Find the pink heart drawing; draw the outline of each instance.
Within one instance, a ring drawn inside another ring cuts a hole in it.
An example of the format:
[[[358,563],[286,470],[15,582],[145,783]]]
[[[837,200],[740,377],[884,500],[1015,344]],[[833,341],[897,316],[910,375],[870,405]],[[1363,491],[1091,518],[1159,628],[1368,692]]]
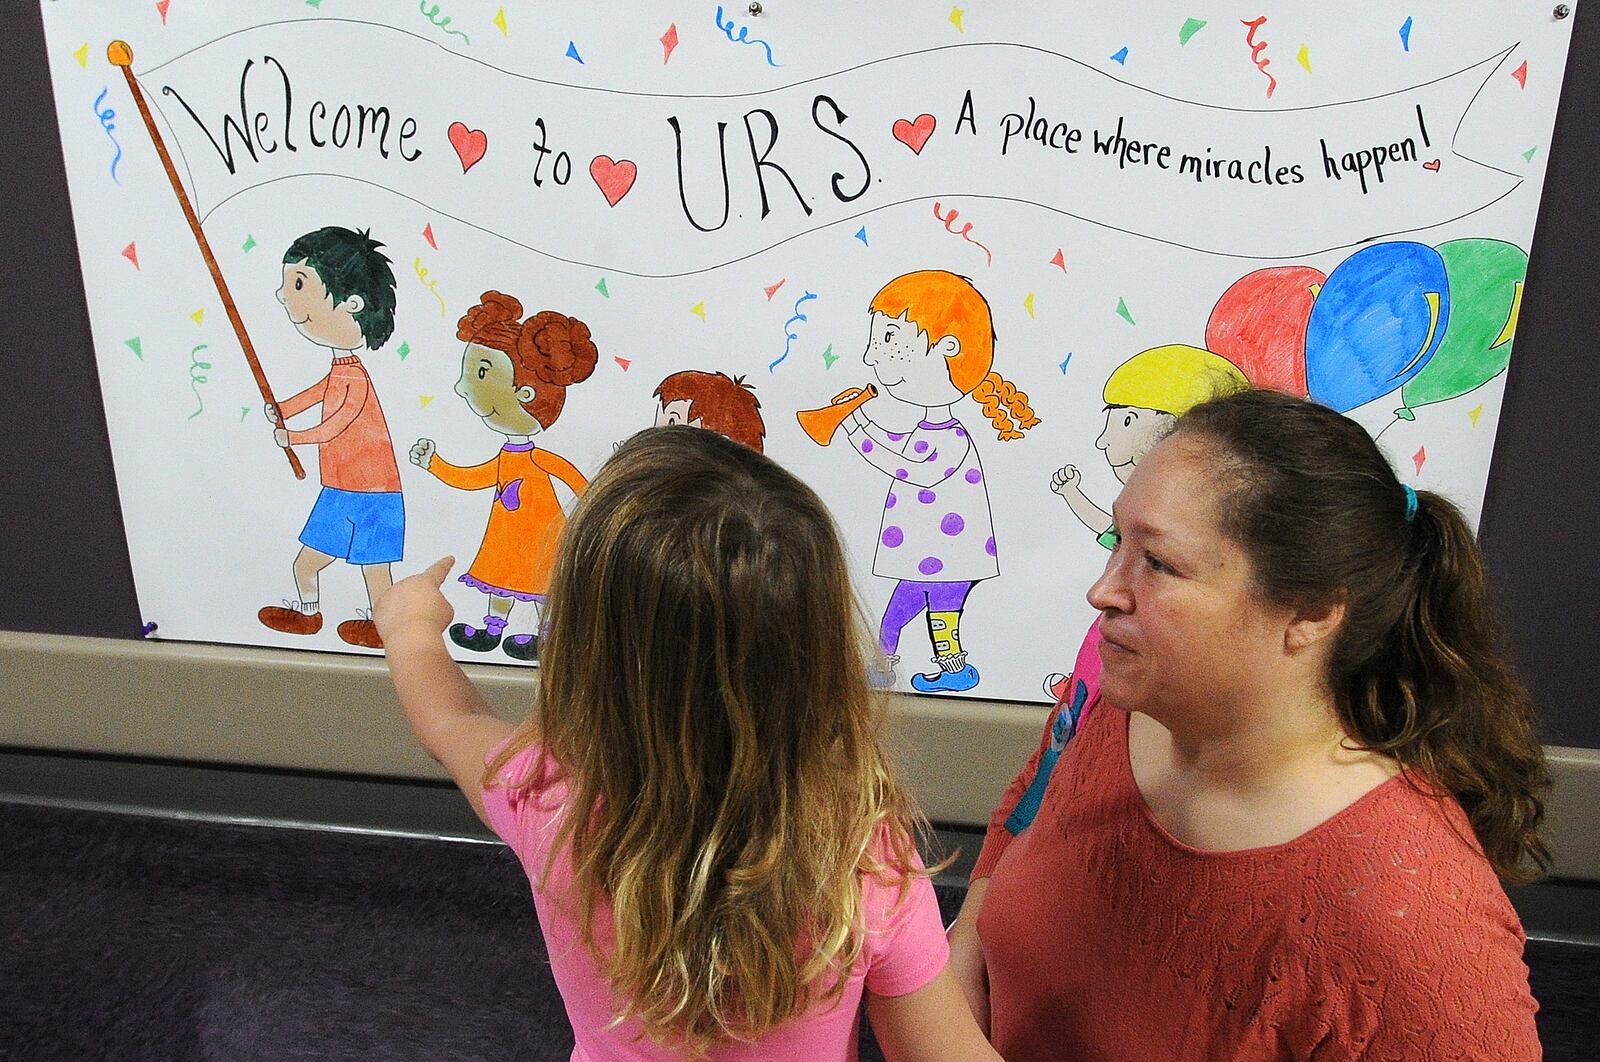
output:
[[[1423,168],[1434,172],[1438,172],[1440,168],[1440,159],[1436,159],[1432,161],[1423,163]]]
[[[447,131],[448,138],[459,158],[465,173],[484,157],[487,149],[487,136],[483,131],[469,129],[463,122],[452,122]]]
[[[895,121],[892,128],[892,135],[918,155],[936,128],[936,119],[930,114],[925,113],[920,115],[913,121],[901,119]]]
[[[589,169],[591,177],[607,200],[609,205],[613,207],[629,192],[635,181],[637,174],[637,165],[629,160],[612,160],[609,156],[599,155],[592,160]]]

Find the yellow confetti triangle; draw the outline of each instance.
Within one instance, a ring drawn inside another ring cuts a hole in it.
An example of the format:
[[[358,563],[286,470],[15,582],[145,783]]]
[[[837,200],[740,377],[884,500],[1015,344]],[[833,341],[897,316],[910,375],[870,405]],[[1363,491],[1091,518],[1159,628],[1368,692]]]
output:
[[[965,12],[958,6],[952,8],[949,16],[949,20],[955,27],[960,32],[964,33],[964,28],[962,20]]]
[[[1298,63],[1305,69],[1308,74],[1312,72],[1312,68],[1309,57],[1309,51],[1307,45],[1301,44],[1297,57]]]
[[[1468,411],[1468,415],[1474,428],[1478,425],[1479,418],[1485,406],[1481,403],[1474,408]]]
[[[81,68],[86,69],[89,44],[86,41],[79,49],[72,53]]]
[[[205,312],[204,308],[202,307],[190,315],[192,320],[198,325],[202,325],[204,320]]]
[[[508,32],[504,8],[502,6],[493,20],[493,24],[501,31],[503,35],[508,35]]]
[[[421,408],[425,408],[433,401],[435,396],[431,395],[420,395],[419,397]]]
[[[705,303],[702,301],[691,307],[690,312],[697,315],[703,322],[706,318]]]
[[[1031,319],[1035,316],[1034,298],[1034,293],[1030,291],[1027,295],[1024,301],[1024,305]]]

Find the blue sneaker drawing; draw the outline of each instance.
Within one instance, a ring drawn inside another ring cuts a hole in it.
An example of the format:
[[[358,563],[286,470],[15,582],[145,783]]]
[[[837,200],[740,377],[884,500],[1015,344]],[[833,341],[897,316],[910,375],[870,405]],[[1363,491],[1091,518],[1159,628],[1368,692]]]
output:
[[[980,677],[978,671],[969,664],[955,672],[941,671],[932,676],[920,674],[912,676],[911,683],[914,689],[920,692],[962,692],[970,690],[978,684]]]

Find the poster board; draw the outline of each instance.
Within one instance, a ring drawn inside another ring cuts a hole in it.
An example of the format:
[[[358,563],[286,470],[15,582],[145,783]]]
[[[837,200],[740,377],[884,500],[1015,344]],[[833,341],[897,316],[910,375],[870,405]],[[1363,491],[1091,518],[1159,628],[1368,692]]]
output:
[[[457,318],[490,288],[586,322],[597,343],[596,365],[537,442],[591,474],[617,440],[656,417],[655,386],[680,368],[743,374],[761,398],[767,451],[817,487],[844,527],[867,606],[881,615],[904,580],[872,572],[889,546],[888,475],[841,435],[825,449],[804,436],[794,414],[880,377],[863,361],[873,296],[894,278],[928,268],[969,276],[993,313],[996,368],[1040,423],[1005,441],[967,396],[950,410],[971,436],[994,533],[997,575],[979,580],[961,611],[961,644],[983,676],[967,695],[1037,700],[1063,641],[1092,615],[1081,595],[1105,559],[1094,532],[1049,487],[1063,465],[1077,468],[1084,497],[1107,508],[1119,481],[1096,442],[1106,425],[1107,380],[1145,350],[1223,345],[1264,302],[1244,277],[1284,297],[1261,326],[1302,326],[1307,385],[1378,432],[1408,482],[1449,493],[1477,516],[1514,332],[1516,279],[1477,295],[1449,282],[1447,246],[1485,240],[1527,251],[1569,30],[1542,8],[1429,18],[1384,5],[1356,20],[1280,6],[1204,23],[1167,6],[1115,24],[1070,4],[1046,13],[974,8],[919,15],[769,4],[761,16],[660,5],[630,7],[629,26],[583,6],[526,16],[491,5],[294,4],[133,8],[63,0],[43,5],[75,217],[141,611],[168,637],[349,651],[331,630],[295,637],[261,627],[256,608],[295,591],[289,564],[316,492],[315,450],[306,483],[290,477],[205,267],[105,44],[123,38],[265,371],[285,399],[327,372],[328,353],[297,333],[277,298],[285,248],[323,224],[369,229],[395,263],[395,334],[361,357],[386,414],[408,513],[401,575],[446,552],[470,557],[484,532],[489,493],[454,491],[407,460],[418,438],[464,465],[491,457],[501,442],[452,390],[463,367]],[[1451,321],[1487,329],[1476,387],[1426,403],[1404,394],[1451,341]],[[330,619],[366,604],[358,570],[338,563],[322,574]],[[905,442],[925,412],[888,395],[863,410]],[[905,626],[900,686],[929,665],[930,637],[917,616]],[[1231,352],[1251,374],[1295,372],[1295,360]],[[1377,293],[1394,309],[1382,344],[1363,323]],[[458,617],[477,620],[486,595],[455,583]]]

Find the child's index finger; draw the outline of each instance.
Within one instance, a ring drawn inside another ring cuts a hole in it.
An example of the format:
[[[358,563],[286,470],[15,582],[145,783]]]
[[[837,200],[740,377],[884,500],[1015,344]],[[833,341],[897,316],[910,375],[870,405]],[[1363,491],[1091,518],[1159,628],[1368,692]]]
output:
[[[426,571],[432,580],[441,585],[456,561],[452,554],[441,558],[428,567]]]

